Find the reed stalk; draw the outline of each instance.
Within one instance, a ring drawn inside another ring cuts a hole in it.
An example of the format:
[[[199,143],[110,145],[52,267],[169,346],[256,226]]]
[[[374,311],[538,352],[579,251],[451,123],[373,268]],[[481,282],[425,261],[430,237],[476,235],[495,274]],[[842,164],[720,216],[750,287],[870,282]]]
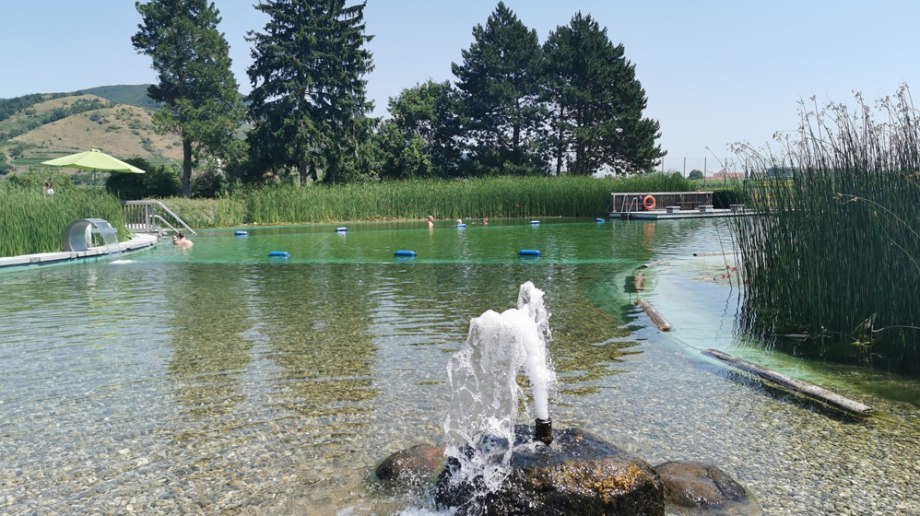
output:
[[[765,215],[736,219],[736,238],[743,261],[745,296],[741,319],[742,329],[766,336],[778,347],[802,355],[863,363],[914,373],[920,372],[920,238],[920,124],[905,86],[893,97],[881,100],[873,110],[858,95],[855,112],[840,103],[812,110],[803,108],[798,131],[781,139],[780,150],[758,152],[746,148],[744,158],[757,164],[752,181],[747,184],[749,206]]]

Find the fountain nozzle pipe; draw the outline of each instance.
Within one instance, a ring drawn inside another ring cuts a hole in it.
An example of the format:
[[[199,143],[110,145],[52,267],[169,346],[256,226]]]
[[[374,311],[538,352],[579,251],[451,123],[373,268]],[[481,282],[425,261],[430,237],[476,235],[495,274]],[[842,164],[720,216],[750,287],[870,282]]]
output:
[[[552,419],[546,419],[536,418],[534,434],[534,439],[543,442],[547,447],[553,442],[552,428]]]

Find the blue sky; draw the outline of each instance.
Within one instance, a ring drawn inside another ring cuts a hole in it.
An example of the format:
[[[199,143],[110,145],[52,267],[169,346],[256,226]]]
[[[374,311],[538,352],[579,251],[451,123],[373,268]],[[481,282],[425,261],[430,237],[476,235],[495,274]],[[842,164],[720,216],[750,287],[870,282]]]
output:
[[[686,156],[689,168],[702,168],[705,156],[710,173],[718,168],[715,159],[728,157],[727,145],[740,140],[762,145],[777,131],[795,128],[798,101],[815,95],[820,103],[851,100],[853,91],[860,91],[871,101],[893,93],[902,82],[919,88],[920,2],[905,0],[773,0],[766,2],[727,0],[666,1],[574,0],[566,2],[546,0],[505,0],[527,26],[537,30],[542,42],[554,27],[567,24],[575,12],[589,13],[606,28],[612,41],[623,44],[648,95],[647,115],[660,121],[667,169],[680,169]],[[27,2],[5,1],[0,9],[0,99],[31,93],[69,91],[102,85],[151,83],[156,79],[148,58],[135,52],[129,40],[141,19],[131,0],[32,0]],[[498,0],[368,0],[365,16],[376,68],[368,78],[368,93],[376,105],[375,115],[386,115],[387,99],[423,80],[452,80],[450,64],[461,60],[460,50],[471,45],[473,25],[485,22]],[[266,20],[252,6],[256,0],[215,0],[224,20],[220,27],[230,44],[234,70],[243,92],[251,90],[245,70],[251,61],[249,45],[243,37],[248,30],[261,30]]]

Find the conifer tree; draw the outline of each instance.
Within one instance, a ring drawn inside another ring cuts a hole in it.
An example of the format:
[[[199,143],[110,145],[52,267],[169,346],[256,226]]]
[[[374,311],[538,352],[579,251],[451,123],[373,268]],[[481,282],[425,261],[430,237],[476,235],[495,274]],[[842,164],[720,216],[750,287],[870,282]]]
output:
[[[464,126],[463,139],[468,143],[470,157],[481,166],[497,172],[507,171],[507,164],[531,169],[542,166],[539,154],[538,136],[544,118],[539,99],[539,89],[541,49],[536,31],[527,28],[503,2],[499,3],[484,25],[477,25],[473,30],[474,41],[469,49],[462,51],[463,63],[452,63],[452,72],[458,79],[457,86],[461,94]]]
[[[237,83],[230,68],[229,46],[224,36],[217,28],[221,18],[217,8],[206,0],[152,0],[146,3],[137,2],[136,7],[143,18],[139,30],[131,39],[136,50],[153,58],[152,67],[158,72],[158,83],[149,88],[148,95],[163,106],[153,117],[157,130],[179,134],[183,148],[182,192],[185,197],[191,196],[191,175],[194,156],[204,151],[219,157],[226,157],[237,148],[234,133],[242,122],[245,112]]]
[[[664,155],[656,141],[660,136],[658,121],[641,117],[647,101],[644,90],[635,75],[635,66],[624,58],[624,45],[613,45],[606,33],[590,15],[583,16],[579,11],[567,26],[560,26],[550,33],[544,46],[544,97],[551,109],[552,135],[548,141],[555,173],[590,175],[605,165],[620,173],[633,173],[651,170],[658,159]]]
[[[247,72],[252,84],[249,115],[255,126],[249,135],[250,147],[254,154],[254,161],[273,171],[290,167],[296,170],[302,184],[319,178],[318,170],[322,170],[324,181],[331,182],[355,168],[359,148],[370,127],[365,115],[373,107],[366,99],[366,74],[373,70],[372,57],[364,45],[372,38],[365,35],[363,12],[366,2],[348,6],[344,0],[262,0],[255,8],[268,15],[269,19],[261,33],[250,32],[248,38],[254,45],[252,51],[253,63]]]

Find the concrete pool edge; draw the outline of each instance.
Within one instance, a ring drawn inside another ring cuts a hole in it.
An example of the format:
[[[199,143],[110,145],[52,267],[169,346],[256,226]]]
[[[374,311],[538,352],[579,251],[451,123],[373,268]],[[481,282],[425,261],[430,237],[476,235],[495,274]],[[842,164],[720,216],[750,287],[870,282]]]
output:
[[[29,254],[10,257],[0,257],[0,270],[38,265],[58,264],[82,259],[107,256],[115,252],[121,253],[140,250],[155,246],[158,241],[158,236],[147,234],[135,234],[129,241],[120,242],[115,246],[102,246],[92,247],[85,251],[65,251]],[[117,251],[110,248],[117,246]]]

